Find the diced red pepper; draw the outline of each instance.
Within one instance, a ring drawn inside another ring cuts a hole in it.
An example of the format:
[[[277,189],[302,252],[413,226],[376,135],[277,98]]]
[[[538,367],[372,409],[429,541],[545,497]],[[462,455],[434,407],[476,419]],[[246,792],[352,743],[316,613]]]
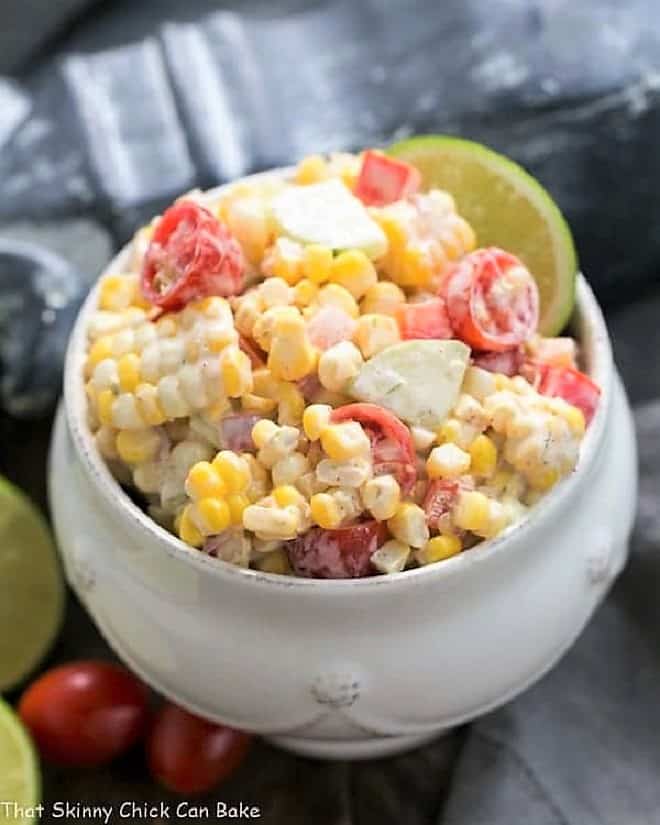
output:
[[[568,367],[556,367],[545,364],[537,364],[537,389],[543,395],[562,398],[583,412],[586,424],[589,424],[595,413],[598,405],[601,392],[600,388],[585,374],[575,369]]]
[[[383,206],[404,198],[418,191],[421,184],[421,174],[414,166],[397,159],[389,157],[380,152],[368,149],[364,154],[361,170],[356,184],[354,194],[367,206]]]
[[[438,297],[421,302],[409,304],[405,303],[398,306],[395,311],[397,321],[402,339],[447,339],[452,338],[453,334],[445,302],[442,298]]]

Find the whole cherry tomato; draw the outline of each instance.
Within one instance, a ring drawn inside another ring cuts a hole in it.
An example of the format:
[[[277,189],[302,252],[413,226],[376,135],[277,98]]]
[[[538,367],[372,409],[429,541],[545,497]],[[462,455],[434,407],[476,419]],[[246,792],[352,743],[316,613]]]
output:
[[[489,351],[503,351],[512,349],[529,339],[536,331],[539,315],[539,297],[538,288],[532,276],[519,259],[507,252],[495,247],[475,250],[456,264],[443,283],[443,289],[450,321],[456,336],[475,349]]]
[[[386,524],[371,520],[331,530],[314,527],[301,536],[287,543],[289,559],[296,573],[300,576],[316,578],[355,578],[369,575],[374,572],[370,559],[374,551],[387,540]]]
[[[206,209],[193,201],[184,199],[177,202],[167,209],[156,226],[143,263],[141,283],[142,292],[148,301],[164,310],[178,310],[193,300],[213,295],[226,296],[239,294],[244,286],[244,260],[241,248],[225,226]]]
[[[396,309],[396,317],[402,339],[448,339],[454,337],[444,299],[437,297],[422,302],[409,304],[405,303],[400,305]]]
[[[243,761],[251,743],[251,735],[202,719],[171,703],[165,703],[158,713],[148,739],[147,753],[150,770],[154,778],[171,791],[188,794],[202,793],[210,790],[233,773]]]
[[[27,688],[20,701],[18,711],[21,718],[31,733],[41,753],[46,760],[59,764],[77,766],[98,766],[109,762],[132,746],[145,732],[149,715],[149,694],[147,688],[135,677],[124,668],[109,662],[97,661],[80,661],[58,667],[46,672]]]
[[[331,423],[339,423],[352,420],[361,424],[371,441],[374,475],[393,474],[396,478],[404,495],[409,494],[415,484],[417,476],[416,465],[416,454],[410,431],[395,415],[378,405],[366,403],[355,403],[336,408],[331,415]]]

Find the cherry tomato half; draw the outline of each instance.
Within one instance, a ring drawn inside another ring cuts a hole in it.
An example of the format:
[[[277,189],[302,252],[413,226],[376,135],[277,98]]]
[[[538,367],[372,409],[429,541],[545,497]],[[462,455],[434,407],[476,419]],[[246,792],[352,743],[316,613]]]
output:
[[[526,357],[521,347],[515,349],[499,352],[472,352],[472,360],[474,365],[490,372],[503,374],[512,377],[510,376],[518,375]]]
[[[469,254],[456,264],[443,283],[449,318],[456,336],[475,349],[491,351],[502,351],[512,349],[530,338],[537,329],[539,314],[539,298],[538,289],[533,277],[518,258],[496,247],[489,247]]]
[[[440,525],[441,519],[451,511],[458,498],[460,487],[458,481],[443,479],[435,479],[429,483],[423,502],[423,508],[425,512],[427,523],[430,529],[437,530]]]
[[[382,206],[404,198],[418,191],[421,183],[421,176],[419,171],[413,166],[400,160],[392,158],[373,150],[367,150],[364,154],[360,173],[355,188],[354,193],[364,204],[372,206]]]
[[[202,719],[171,703],[165,703],[158,713],[147,742],[147,756],[151,775],[166,788],[177,793],[194,794],[208,791],[232,775],[245,758],[253,738],[246,733]]]
[[[402,339],[448,339],[454,337],[446,307],[445,301],[441,298],[437,297],[422,302],[410,304],[405,303],[396,307],[395,314]]]
[[[145,731],[149,716],[147,688],[123,667],[104,661],[80,661],[54,668],[37,679],[23,694],[18,707],[19,715],[31,733],[41,754],[46,760],[63,765],[80,766],[100,766],[111,761],[138,741]]]
[[[559,397],[578,408],[583,412],[586,424],[590,423],[597,409],[601,392],[600,388],[585,374],[570,367],[557,367],[539,363],[536,367],[538,371],[537,388],[540,393],[547,396]]]
[[[416,454],[410,431],[395,415],[378,405],[366,403],[355,403],[336,408],[331,415],[331,423],[339,423],[352,420],[361,424],[371,441],[374,475],[393,474],[397,480],[404,495],[409,494],[414,486],[417,478],[416,461]]]
[[[293,568],[299,576],[331,579],[364,577],[374,572],[370,559],[374,551],[386,541],[388,533],[385,524],[372,520],[332,530],[314,527],[301,536],[286,543],[289,559]]]
[[[143,262],[141,288],[146,300],[165,310],[178,310],[193,300],[212,295],[227,296],[239,294],[244,287],[244,260],[241,247],[225,227],[205,208],[190,200],[180,200],[167,209],[156,226]]]

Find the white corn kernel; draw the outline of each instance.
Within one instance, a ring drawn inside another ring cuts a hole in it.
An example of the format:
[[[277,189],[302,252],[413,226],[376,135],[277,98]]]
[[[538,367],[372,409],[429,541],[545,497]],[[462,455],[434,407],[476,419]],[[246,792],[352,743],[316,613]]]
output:
[[[435,432],[419,426],[412,426],[410,429],[411,434],[416,451],[421,452],[425,452],[432,445],[435,440],[436,436]]]
[[[175,375],[167,375],[159,380],[157,387],[158,393],[158,399],[163,411],[167,417],[171,419],[184,417],[190,415],[190,408],[180,391],[178,379]]]
[[[295,427],[283,425],[273,434],[259,451],[257,459],[264,467],[271,468],[275,463],[296,450],[300,436],[300,431]]]
[[[411,550],[410,546],[393,538],[384,544],[371,555],[371,562],[374,567],[382,573],[389,574],[400,572],[404,569],[410,556]]]
[[[114,390],[118,387],[119,381],[116,360],[108,358],[99,362],[94,369],[91,381],[92,385],[96,390],[100,391],[104,389],[110,389]]]
[[[379,521],[384,521],[394,516],[400,503],[400,488],[398,483],[392,475],[381,475],[367,481],[362,490],[362,501],[373,517]]]
[[[470,455],[455,444],[449,442],[436,447],[432,450],[426,463],[427,472],[430,478],[444,478],[451,479],[456,478],[466,473],[469,469],[471,460]]]
[[[365,483],[371,474],[372,469],[371,462],[364,458],[354,458],[344,462],[327,459],[320,461],[316,467],[316,476],[318,480],[331,486],[358,487]]]
[[[277,461],[272,467],[272,478],[274,486],[287,485],[294,485],[305,474],[309,471],[309,462],[306,456],[299,452],[294,452]]]
[[[462,387],[462,391],[470,395],[479,401],[483,401],[487,397],[496,392],[497,388],[494,373],[475,366],[469,366],[465,373]]]
[[[320,382],[326,389],[336,392],[342,392],[350,381],[357,376],[363,364],[363,358],[357,347],[351,341],[342,341],[332,346],[321,354],[318,366],[318,374]]]
[[[257,533],[262,537],[285,540],[293,539],[297,534],[301,519],[299,510],[296,506],[279,507],[257,504],[247,506],[243,512],[243,527]]]
[[[430,535],[424,510],[418,505],[403,501],[399,506],[394,516],[388,520],[387,524],[391,534],[398,540],[415,548],[422,548],[428,540]]]
[[[112,422],[115,427],[119,429],[140,429],[144,428],[145,424],[138,411],[134,394],[124,393],[116,398],[112,405]]]

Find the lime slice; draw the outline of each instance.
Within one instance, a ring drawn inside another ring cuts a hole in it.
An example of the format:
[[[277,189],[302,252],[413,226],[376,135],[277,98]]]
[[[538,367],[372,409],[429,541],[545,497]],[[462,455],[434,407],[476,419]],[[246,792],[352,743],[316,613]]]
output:
[[[476,142],[438,135],[429,135],[411,138],[392,145],[386,152],[417,167],[421,173],[424,187],[447,190],[454,197],[459,212],[474,228],[479,246],[498,246],[520,257],[537,280],[541,299],[540,332],[545,335],[556,335],[562,330],[570,316],[574,302],[577,259],[571,232],[559,209],[547,191],[521,167],[505,157]]]
[[[24,495],[5,480],[0,477],[0,626],[3,630],[0,634],[0,692],[4,692],[16,686],[33,671],[45,655],[56,636],[63,616],[64,594],[63,580],[52,537],[43,518],[36,508]]]
[[[38,761],[31,741],[22,723],[9,706],[0,699],[0,825],[34,822],[38,819],[31,810],[40,802],[41,785]]]

